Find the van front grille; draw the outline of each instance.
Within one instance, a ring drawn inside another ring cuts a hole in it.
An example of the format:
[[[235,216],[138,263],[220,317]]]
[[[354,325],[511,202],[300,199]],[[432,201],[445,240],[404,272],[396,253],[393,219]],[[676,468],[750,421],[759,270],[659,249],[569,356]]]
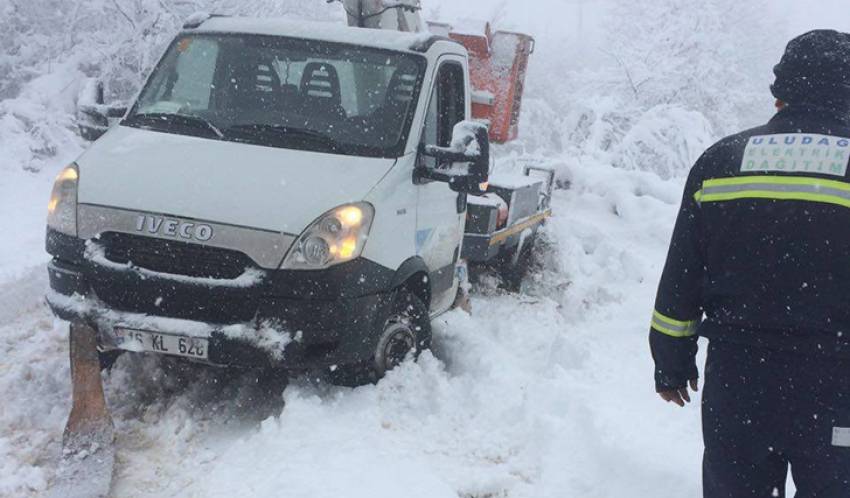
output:
[[[237,251],[212,247],[173,240],[168,240],[129,234],[110,232],[101,235],[98,242],[105,250],[105,255],[108,260],[121,264],[129,264],[155,272],[201,278],[226,279],[235,279],[244,273],[246,269],[255,266],[252,260],[246,255]]]

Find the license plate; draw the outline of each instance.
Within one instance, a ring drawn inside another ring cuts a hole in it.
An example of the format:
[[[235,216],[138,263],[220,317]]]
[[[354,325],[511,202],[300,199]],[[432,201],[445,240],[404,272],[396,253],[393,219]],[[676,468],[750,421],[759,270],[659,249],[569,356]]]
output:
[[[115,330],[118,341],[118,347],[125,350],[139,352],[150,352],[204,360],[208,359],[208,340],[203,338],[195,338],[171,334],[138,330],[117,328]]]

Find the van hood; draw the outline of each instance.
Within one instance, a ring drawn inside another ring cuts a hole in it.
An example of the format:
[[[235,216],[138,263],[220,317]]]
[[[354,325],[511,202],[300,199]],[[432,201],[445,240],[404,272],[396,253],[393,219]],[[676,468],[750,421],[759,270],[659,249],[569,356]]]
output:
[[[361,201],[395,164],[394,159],[345,156],[244,144],[117,126],[95,143],[77,162],[80,170],[78,203],[187,218],[298,235],[311,223],[328,210],[346,203]]]

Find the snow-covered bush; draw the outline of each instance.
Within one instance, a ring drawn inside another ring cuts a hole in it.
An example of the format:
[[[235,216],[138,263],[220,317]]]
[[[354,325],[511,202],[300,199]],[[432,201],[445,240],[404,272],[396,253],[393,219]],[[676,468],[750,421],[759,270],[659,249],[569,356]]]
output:
[[[631,127],[619,144],[616,165],[629,169],[652,171],[664,179],[668,179],[680,173],[684,167],[692,165],[698,158],[713,142],[711,124],[701,113],[670,105],[658,105],[645,112]]]
[[[72,155],[80,150],[81,144],[77,134],[73,116],[73,101],[78,89],[74,81],[79,81],[81,75],[70,68],[65,70],[42,76],[30,82],[19,97],[0,101],[0,168],[9,168],[39,171],[46,165],[52,163],[61,150]]]

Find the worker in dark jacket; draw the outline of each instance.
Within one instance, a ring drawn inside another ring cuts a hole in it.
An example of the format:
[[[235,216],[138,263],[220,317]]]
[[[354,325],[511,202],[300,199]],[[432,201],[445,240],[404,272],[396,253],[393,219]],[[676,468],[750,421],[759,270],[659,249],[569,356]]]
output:
[[[850,35],[833,31],[813,31],[792,40],[775,70],[776,80],[772,88],[779,112],[766,125],[724,139],[704,153],[690,172],[657,297],[650,334],[657,390],[664,400],[683,406],[691,399],[687,388],[698,389],[697,336],[709,338],[705,391],[703,395],[704,491],[705,498],[752,498],[783,497],[789,465],[800,498],[850,498],[850,170]]]

